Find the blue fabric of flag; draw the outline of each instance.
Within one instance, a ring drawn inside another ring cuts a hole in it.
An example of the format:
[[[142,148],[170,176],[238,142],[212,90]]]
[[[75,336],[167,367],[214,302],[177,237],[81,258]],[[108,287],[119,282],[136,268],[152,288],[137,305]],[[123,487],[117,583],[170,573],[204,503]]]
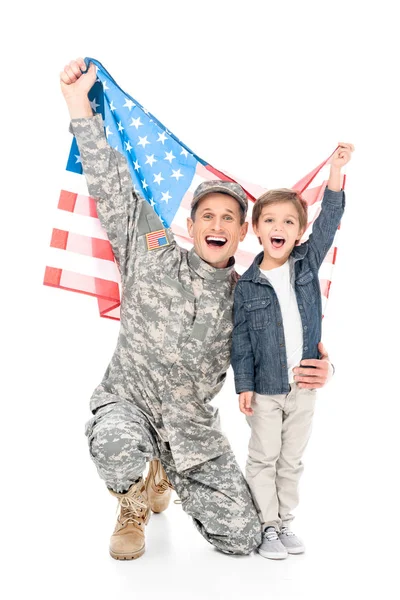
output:
[[[165,226],[170,226],[185,194],[192,183],[198,163],[206,164],[175,136],[138,102],[120,88],[102,65],[95,59],[85,58],[86,65],[93,61],[97,69],[97,80],[88,95],[93,111],[102,114],[107,142],[114,148],[125,156],[128,162],[134,190],[145,198],[153,207]],[[72,143],[66,170],[81,174],[82,168],[75,138]]]

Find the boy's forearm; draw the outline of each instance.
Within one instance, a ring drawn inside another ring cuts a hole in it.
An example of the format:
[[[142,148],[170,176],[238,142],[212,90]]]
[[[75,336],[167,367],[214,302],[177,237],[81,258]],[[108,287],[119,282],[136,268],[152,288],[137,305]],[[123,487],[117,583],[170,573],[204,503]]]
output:
[[[330,190],[338,192],[341,191],[341,169],[336,167],[331,166],[329,178],[327,186]]]
[[[85,94],[84,96],[80,95],[78,96],[72,96],[69,98],[65,98],[69,112],[71,120],[74,119],[92,117],[93,113],[88,96]]]

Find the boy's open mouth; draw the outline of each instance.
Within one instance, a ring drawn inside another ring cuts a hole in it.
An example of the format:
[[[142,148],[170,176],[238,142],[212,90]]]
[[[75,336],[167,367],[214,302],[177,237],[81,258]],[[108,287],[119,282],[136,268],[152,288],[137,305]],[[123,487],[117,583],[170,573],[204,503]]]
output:
[[[227,241],[227,239],[223,236],[206,236],[206,242],[208,246],[217,247],[221,247],[225,245]]]
[[[278,249],[282,248],[285,242],[285,240],[283,237],[279,236],[275,236],[271,237],[271,243],[274,248]]]

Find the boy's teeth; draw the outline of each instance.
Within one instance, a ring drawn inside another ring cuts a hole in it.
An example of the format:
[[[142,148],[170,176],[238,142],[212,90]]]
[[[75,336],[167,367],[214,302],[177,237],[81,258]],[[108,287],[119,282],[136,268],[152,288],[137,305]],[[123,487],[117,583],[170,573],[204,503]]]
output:
[[[217,241],[226,241],[226,238],[222,237],[207,236],[207,238],[205,239],[212,241],[210,240]]]

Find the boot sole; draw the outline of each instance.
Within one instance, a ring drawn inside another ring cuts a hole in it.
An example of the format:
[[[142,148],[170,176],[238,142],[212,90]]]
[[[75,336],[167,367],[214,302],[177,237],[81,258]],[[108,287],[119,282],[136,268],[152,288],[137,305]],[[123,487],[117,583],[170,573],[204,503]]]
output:
[[[119,554],[115,553],[111,550],[109,550],[110,555],[113,559],[118,560],[132,560],[136,559],[140,557],[144,554],[145,550],[145,547],[134,553],[124,554]]]
[[[152,504],[149,499],[149,495],[147,489],[146,490],[146,491],[148,499],[148,504],[152,512],[156,514],[159,514],[165,511],[168,507],[170,503],[171,497],[171,493],[169,496],[168,501],[165,506],[164,506],[161,508],[157,507],[156,502],[154,503],[154,507]]]

